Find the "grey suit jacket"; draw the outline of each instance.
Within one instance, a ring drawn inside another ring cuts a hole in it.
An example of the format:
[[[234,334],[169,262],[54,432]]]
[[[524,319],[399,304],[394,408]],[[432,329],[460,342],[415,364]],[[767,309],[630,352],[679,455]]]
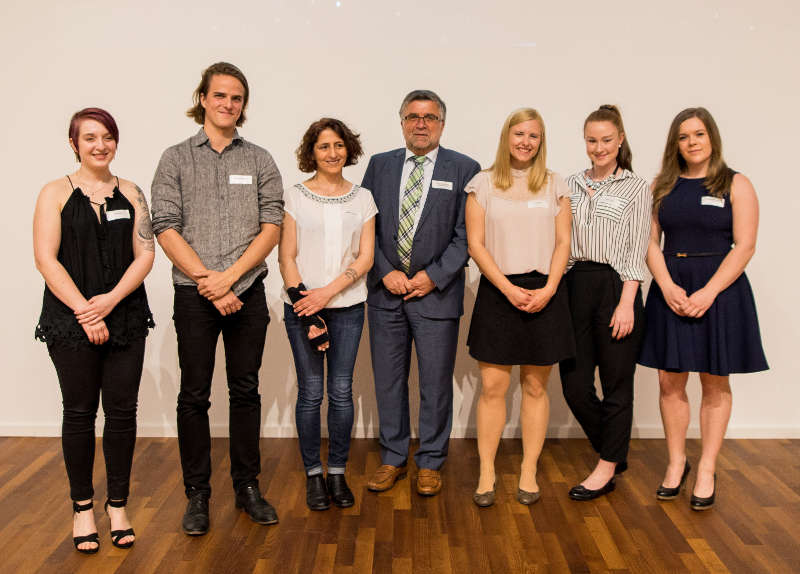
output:
[[[465,221],[466,185],[480,170],[479,163],[462,154],[440,147],[431,180],[452,182],[452,190],[430,186],[413,241],[409,277],[424,269],[436,286],[432,292],[421,298],[414,298],[405,303],[427,318],[456,318],[463,314],[464,271],[468,258]],[[394,309],[404,303],[402,297],[390,293],[382,283],[382,278],[391,271],[402,269],[397,250],[397,231],[399,220],[400,187],[405,148],[372,155],[361,185],[371,191],[379,211],[376,220],[375,264],[368,274],[368,304],[379,308]]]

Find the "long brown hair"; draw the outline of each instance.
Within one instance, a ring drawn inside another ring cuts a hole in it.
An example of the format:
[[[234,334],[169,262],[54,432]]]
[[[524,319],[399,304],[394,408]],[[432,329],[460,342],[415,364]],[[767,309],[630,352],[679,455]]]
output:
[[[538,192],[547,181],[546,156],[546,147],[545,126],[542,118],[537,110],[530,108],[521,108],[511,113],[504,122],[501,132],[497,150],[495,163],[487,170],[492,172],[492,182],[498,189],[505,190],[511,187],[512,183],[511,168],[511,161],[509,149],[509,135],[511,127],[520,123],[531,120],[535,120],[539,122],[541,129],[541,142],[529,171],[528,182],[528,188],[533,193]]]
[[[198,124],[203,125],[205,118],[205,110],[201,103],[201,95],[207,96],[209,87],[211,80],[214,75],[226,75],[231,76],[238,80],[242,85],[244,90],[242,110],[235,126],[242,126],[246,120],[245,114],[249,98],[249,86],[246,78],[240,69],[234,65],[226,62],[217,62],[204,70],[201,77],[201,80],[193,94],[193,106],[186,111],[186,115],[194,120]]]
[[[711,196],[722,197],[730,193],[734,172],[727,165],[722,156],[722,145],[720,133],[717,124],[708,110],[702,107],[684,109],[676,115],[670,126],[663,156],[661,169],[653,182],[653,210],[658,213],[661,202],[672,190],[679,177],[687,168],[686,162],[679,152],[678,140],[681,124],[688,119],[697,118],[702,122],[709,136],[711,147],[711,154],[706,176],[702,183]]]
[[[605,104],[589,114],[584,123],[584,132],[589,122],[600,122],[604,121],[612,123],[623,138],[616,160],[617,164],[620,168],[632,171],[632,152],[629,143],[629,139],[624,127],[620,110],[615,105]]]

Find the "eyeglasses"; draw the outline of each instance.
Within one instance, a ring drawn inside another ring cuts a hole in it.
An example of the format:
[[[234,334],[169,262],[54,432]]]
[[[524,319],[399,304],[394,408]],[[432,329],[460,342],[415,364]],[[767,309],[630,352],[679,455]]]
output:
[[[422,120],[426,125],[441,121],[441,119],[439,116],[430,113],[423,116],[416,114],[411,113],[401,118],[405,122],[415,124],[419,121]]]

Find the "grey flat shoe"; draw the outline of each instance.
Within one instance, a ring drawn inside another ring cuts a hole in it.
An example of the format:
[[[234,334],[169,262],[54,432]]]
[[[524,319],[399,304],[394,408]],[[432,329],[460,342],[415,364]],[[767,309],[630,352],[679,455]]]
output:
[[[489,507],[493,505],[495,501],[496,491],[495,487],[492,490],[481,493],[475,492],[472,498],[474,503],[479,507]]]
[[[518,489],[516,497],[518,502],[524,505],[531,505],[537,502],[540,498],[540,491],[535,492],[531,492],[523,490],[519,488]]]

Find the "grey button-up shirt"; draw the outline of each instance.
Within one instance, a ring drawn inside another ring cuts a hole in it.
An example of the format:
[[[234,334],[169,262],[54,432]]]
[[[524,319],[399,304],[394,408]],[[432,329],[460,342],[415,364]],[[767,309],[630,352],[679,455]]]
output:
[[[175,229],[199,256],[206,268],[221,272],[238,260],[259,232],[261,223],[280,225],[283,219],[282,180],[274,160],[266,150],[245,140],[236,132],[230,145],[220,153],[213,150],[202,127],[194,136],[166,150],[161,157],[151,188],[153,231],[157,235],[169,229]],[[252,285],[257,277],[267,273],[266,262],[262,262],[241,277],[232,287],[234,294],[239,295]],[[173,266],[173,282],[177,285],[196,285],[195,281]]]

